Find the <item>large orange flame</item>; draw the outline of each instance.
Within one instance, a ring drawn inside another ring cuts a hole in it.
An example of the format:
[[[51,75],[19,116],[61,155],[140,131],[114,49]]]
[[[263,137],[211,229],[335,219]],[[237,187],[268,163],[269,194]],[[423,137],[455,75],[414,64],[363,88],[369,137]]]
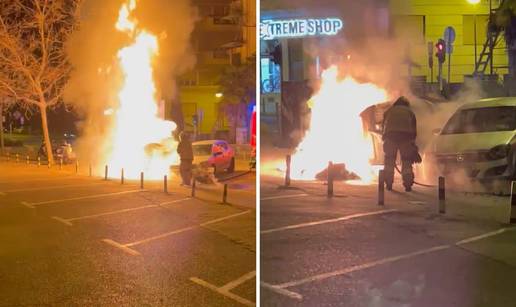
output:
[[[388,96],[385,90],[371,83],[360,83],[349,76],[343,79],[338,79],[338,68],[334,66],[323,72],[321,85],[319,91],[308,101],[311,112],[310,128],[292,156],[291,177],[295,179],[314,179],[316,175],[327,167],[329,161],[336,163],[344,163],[348,171],[352,171],[360,177],[362,182],[370,182],[375,178],[374,169],[371,165],[370,160],[373,155],[373,145],[371,137],[364,133],[360,114],[366,107],[387,101]]]
[[[118,55],[119,64],[123,73],[124,80],[123,85],[118,95],[119,104],[114,113],[114,123],[109,140],[111,144],[110,151],[106,154],[105,163],[115,170],[124,169],[127,178],[138,178],[140,171],[144,171],[146,178],[159,178],[168,173],[170,165],[178,164],[178,156],[176,151],[177,143],[170,138],[172,133],[176,128],[176,123],[159,118],[155,84],[153,78],[153,59],[158,53],[159,48],[156,36],[143,30],[138,29],[136,21],[131,19],[131,11],[136,8],[136,0],[130,0],[123,4],[119,12],[119,17],[115,26],[117,30],[126,34],[133,43],[119,50]]]

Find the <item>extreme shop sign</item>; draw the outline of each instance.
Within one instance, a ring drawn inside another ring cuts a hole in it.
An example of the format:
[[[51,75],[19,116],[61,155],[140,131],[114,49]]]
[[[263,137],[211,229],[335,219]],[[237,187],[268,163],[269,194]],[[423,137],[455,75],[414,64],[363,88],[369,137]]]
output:
[[[322,36],[326,35],[329,36],[336,35],[343,27],[343,21],[338,18],[326,18],[322,19],[299,19],[277,20],[262,20],[260,28],[260,38],[263,40],[271,40],[281,38],[292,38],[310,36]]]

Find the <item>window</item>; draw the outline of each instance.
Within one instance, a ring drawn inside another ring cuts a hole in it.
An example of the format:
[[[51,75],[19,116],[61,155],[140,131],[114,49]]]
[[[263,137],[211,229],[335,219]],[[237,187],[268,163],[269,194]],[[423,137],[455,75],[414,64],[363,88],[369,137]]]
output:
[[[443,135],[450,134],[477,133],[484,132],[507,131],[515,130],[516,126],[516,108],[511,106],[503,107],[492,107],[469,109],[462,110],[455,113],[445,126],[442,133]]]
[[[425,16],[417,15],[410,15],[406,16],[394,16],[391,30],[393,34],[396,38],[406,39],[411,41],[418,40],[421,42],[425,42]]]
[[[482,44],[486,41],[487,33],[488,15],[463,15],[463,45],[474,45],[475,41],[475,27],[476,29],[476,36],[477,44]]]
[[[213,23],[216,25],[233,25],[237,24],[237,22],[236,18],[222,17],[214,17],[213,19]]]
[[[229,54],[227,49],[216,49],[214,50],[213,51],[213,58],[216,59],[229,59]]]

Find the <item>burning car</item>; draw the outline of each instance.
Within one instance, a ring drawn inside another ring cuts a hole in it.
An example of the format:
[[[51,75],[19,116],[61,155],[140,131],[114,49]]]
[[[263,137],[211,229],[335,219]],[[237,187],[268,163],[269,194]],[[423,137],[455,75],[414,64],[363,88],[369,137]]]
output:
[[[471,103],[465,104],[456,111],[441,130],[435,130],[436,137],[433,147],[433,157],[441,174],[446,174],[462,173],[468,178],[482,182],[487,182],[495,180],[506,180],[514,178],[516,174],[516,142],[515,138],[516,128],[516,97],[506,97],[504,98],[496,98],[484,99]]]
[[[217,174],[225,171],[230,173],[235,170],[235,156],[233,148],[224,140],[207,140],[203,141],[192,142],[192,146],[194,155],[193,166],[193,174],[195,178],[201,181],[211,176],[211,174]]]

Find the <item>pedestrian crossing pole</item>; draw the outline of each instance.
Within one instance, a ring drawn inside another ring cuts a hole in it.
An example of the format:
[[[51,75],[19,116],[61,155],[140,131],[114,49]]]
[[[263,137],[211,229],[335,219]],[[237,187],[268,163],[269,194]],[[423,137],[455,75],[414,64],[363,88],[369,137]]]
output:
[[[511,199],[510,214],[509,223],[512,224],[516,224],[516,181],[512,181],[511,184]]]

